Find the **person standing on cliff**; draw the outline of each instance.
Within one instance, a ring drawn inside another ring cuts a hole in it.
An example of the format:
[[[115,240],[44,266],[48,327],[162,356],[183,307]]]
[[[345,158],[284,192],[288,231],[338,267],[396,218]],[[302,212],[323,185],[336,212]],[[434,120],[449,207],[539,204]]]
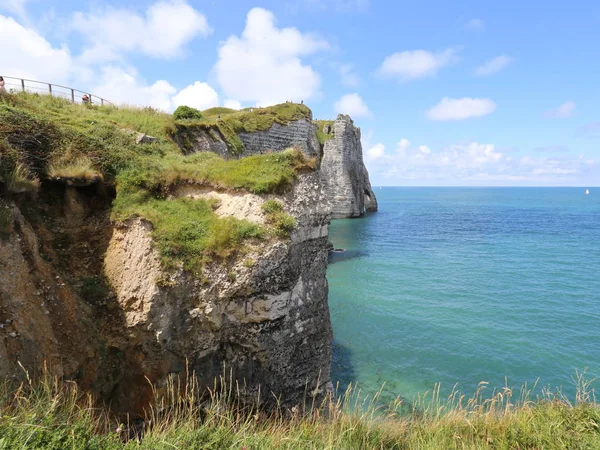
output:
[[[6,93],[5,82],[3,77],[1,75],[0,77],[0,93]]]

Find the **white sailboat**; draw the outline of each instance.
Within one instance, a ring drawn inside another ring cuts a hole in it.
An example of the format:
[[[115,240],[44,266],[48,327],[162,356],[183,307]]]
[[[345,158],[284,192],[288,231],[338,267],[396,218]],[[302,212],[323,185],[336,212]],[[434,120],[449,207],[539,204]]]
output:
[[[586,190],[585,194],[588,195],[589,195],[590,191],[589,193],[589,189],[586,189]]]

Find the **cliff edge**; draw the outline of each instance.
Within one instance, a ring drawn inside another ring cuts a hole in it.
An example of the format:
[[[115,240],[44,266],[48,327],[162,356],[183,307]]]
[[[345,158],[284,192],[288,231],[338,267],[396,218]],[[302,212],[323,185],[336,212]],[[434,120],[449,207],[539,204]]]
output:
[[[360,129],[354,126],[352,119],[346,115],[338,115],[337,119],[330,125],[326,125],[326,135],[332,135],[324,144],[321,165],[321,179],[327,196],[332,204],[332,218],[361,217],[365,212],[376,212],[378,207],[376,197],[371,187],[368,172],[363,161],[363,156]]]
[[[317,159],[297,149],[225,159],[211,153],[184,154],[172,139],[173,117],[155,111],[88,107],[25,93],[0,96],[0,375],[15,380],[39,376],[44,369],[64,380],[73,380],[118,411],[142,415],[154,396],[173,378],[185,378],[193,372],[203,387],[212,387],[219,376],[239,387],[240,400],[256,401],[259,392],[263,404],[291,406],[319,397],[331,388],[330,375],[332,331],[327,301],[327,241],[331,207],[321,186]],[[135,132],[146,133],[155,137],[141,140]]]

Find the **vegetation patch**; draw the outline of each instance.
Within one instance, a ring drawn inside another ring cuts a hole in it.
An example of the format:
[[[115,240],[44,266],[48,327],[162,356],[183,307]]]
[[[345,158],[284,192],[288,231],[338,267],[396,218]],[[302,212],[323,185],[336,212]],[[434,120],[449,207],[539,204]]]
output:
[[[248,239],[261,239],[264,235],[263,229],[257,224],[229,217],[220,219],[213,211],[213,204],[209,201],[180,198],[171,200],[153,199],[141,204],[136,204],[128,209],[119,211],[122,217],[137,215],[149,220],[153,225],[153,239],[157,246],[164,269],[178,268],[181,262],[184,269],[197,274],[205,263],[215,258],[227,258],[244,250],[243,245]]]
[[[93,181],[102,180],[102,175],[93,166],[93,164],[90,158],[86,156],[81,156],[76,158],[63,161],[59,161],[50,164],[47,171],[50,178],[55,179],[65,179],[63,178],[83,180],[90,182]]]
[[[262,207],[266,214],[266,221],[272,228],[277,236],[284,238],[289,237],[290,232],[296,227],[296,223],[295,219],[284,211],[282,203],[277,200],[267,200]]]
[[[182,106],[177,107],[175,111],[173,112],[173,116],[175,120],[199,120],[203,118],[202,113],[198,109],[184,105],[180,105]]]
[[[329,140],[333,139],[335,137],[333,129],[334,120],[316,120],[312,122],[317,126],[316,134],[319,142],[322,146]],[[328,131],[328,133],[325,132]]]
[[[125,421],[96,406],[91,397],[79,391],[74,383],[62,384],[55,380],[46,380],[40,383],[27,382],[14,390],[6,383],[0,386],[0,449],[93,450],[165,450],[169,449],[260,450],[278,449],[291,450],[320,449],[369,450],[524,449],[600,449],[600,406],[589,393],[581,393],[572,401],[558,394],[547,393],[533,401],[528,390],[514,392],[508,388],[492,396],[483,396],[479,390],[472,398],[457,393],[447,400],[441,400],[435,391],[419,398],[411,412],[399,400],[389,405],[378,405],[377,400],[363,399],[350,389],[334,398],[328,397],[318,404],[306,399],[306,410],[276,410],[268,414],[254,405],[242,406],[235,398],[236,389],[221,379],[207,395],[193,378],[187,384],[170,381],[151,407],[141,429],[132,421]]]
[[[36,190],[43,179],[104,180],[117,186],[117,196],[113,203],[112,218],[121,221],[138,215],[152,222],[154,239],[165,268],[181,267],[197,273],[204,263],[213,259],[225,259],[244,251],[247,242],[265,237],[266,230],[256,224],[231,218],[220,218],[213,212],[213,203],[202,200],[170,199],[179,185],[192,184],[246,191],[258,194],[282,193],[291,187],[299,171],[315,169],[316,160],[308,158],[298,149],[249,157],[237,160],[225,160],[213,153],[201,153],[185,156],[171,138],[175,125],[174,116],[149,108],[120,108],[72,104],[66,100],[49,96],[21,93],[0,96],[0,184],[8,192],[23,192]],[[310,115],[310,110],[302,105],[284,104],[273,107],[242,111],[212,109],[200,119],[187,119],[183,121],[218,126],[215,131],[226,129],[233,135],[236,130],[254,131],[268,128],[274,123],[283,123]],[[289,217],[273,217],[272,226],[281,233],[292,226]],[[140,145],[135,144],[135,131],[158,137],[158,142]]]

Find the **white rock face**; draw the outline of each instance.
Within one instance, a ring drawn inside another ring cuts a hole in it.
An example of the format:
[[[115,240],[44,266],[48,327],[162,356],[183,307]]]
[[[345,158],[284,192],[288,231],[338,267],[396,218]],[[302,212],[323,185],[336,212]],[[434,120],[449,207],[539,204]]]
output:
[[[305,392],[324,392],[330,381],[332,331],[327,300],[328,288],[326,277],[328,226],[331,208],[319,183],[318,172],[301,175],[292,191],[278,198],[287,213],[295,218],[297,226],[288,240],[258,243],[234,264],[211,263],[199,274],[193,277],[181,271],[169,274],[161,272],[156,251],[152,246],[151,227],[144,221],[135,219],[114,231],[105,259],[105,273],[137,344],[141,350],[144,372],[155,369],[153,382],[160,384],[169,373],[183,373],[187,364],[207,386],[223,372],[223,365],[243,387],[242,394],[251,397],[261,389],[262,393],[276,393],[285,405],[301,402]],[[259,213],[263,198],[249,194],[238,196],[215,192],[188,192],[190,198],[218,198],[222,203],[220,215],[236,216],[240,211],[234,207],[241,198],[257,206],[246,211],[246,220]],[[264,395],[267,403],[272,396]]]
[[[326,194],[332,205],[332,218],[340,218],[359,217],[367,211],[377,211],[377,201],[370,184],[368,173],[363,161],[360,129],[355,127],[350,117],[345,115],[339,115],[332,127],[333,138],[325,142],[321,164],[321,178]]]

